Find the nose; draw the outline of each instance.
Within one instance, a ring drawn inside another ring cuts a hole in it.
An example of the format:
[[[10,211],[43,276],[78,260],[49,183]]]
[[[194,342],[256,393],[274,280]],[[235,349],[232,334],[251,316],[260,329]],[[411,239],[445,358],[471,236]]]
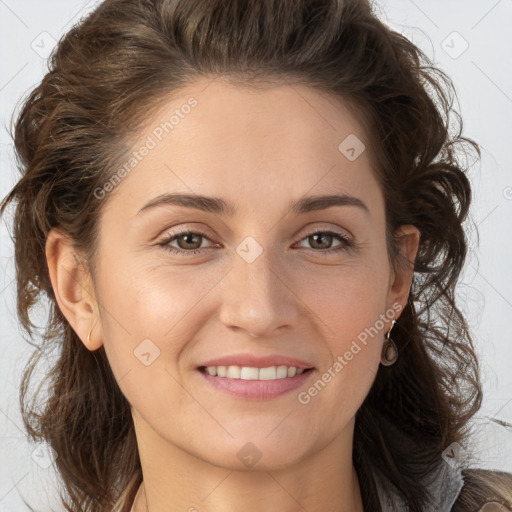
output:
[[[252,337],[270,337],[282,334],[287,330],[291,330],[296,327],[300,317],[300,301],[294,292],[291,276],[286,274],[283,270],[271,257],[268,251],[264,251],[255,261],[249,263],[235,253],[233,260],[233,268],[221,282],[222,290],[222,303],[220,315],[220,319],[225,326],[232,330],[243,331]]]

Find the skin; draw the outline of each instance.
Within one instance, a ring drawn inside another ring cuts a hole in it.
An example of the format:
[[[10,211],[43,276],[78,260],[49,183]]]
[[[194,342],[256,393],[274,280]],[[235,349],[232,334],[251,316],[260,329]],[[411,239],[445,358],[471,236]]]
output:
[[[405,307],[412,278],[412,266],[401,266],[394,273],[386,252],[384,198],[372,171],[369,150],[350,162],[337,147],[351,133],[366,141],[364,130],[348,106],[308,87],[284,85],[257,90],[202,78],[173,97],[149,118],[133,148],[139,148],[155,128],[193,95],[199,104],[136,166],[106,198],[99,222],[99,256],[93,278],[79,266],[70,242],[58,229],[49,233],[46,257],[59,306],[89,351],[104,346],[119,386],[131,405],[145,482],[133,510],[164,511],[281,511],[363,511],[360,490],[352,459],[354,417],[374,381],[380,361],[383,340],[391,325],[391,317],[352,360],[307,405],[298,402],[297,393],[308,389],[349,348],[356,337],[394,306]],[[264,355],[277,353],[303,359],[316,367],[303,387],[279,397],[265,400],[249,400],[224,394],[207,384],[196,368],[208,359],[240,352]],[[238,211],[231,217],[167,204],[138,213],[147,202],[168,191],[219,197],[235,205]],[[370,211],[349,204],[297,215],[288,212],[288,204],[304,196],[345,193],[362,200]],[[201,247],[200,254],[179,256],[159,244],[185,228],[202,231],[207,237],[179,238],[169,242],[174,248]],[[401,226],[400,252],[412,262],[418,249],[419,233],[414,226]],[[236,253],[236,248],[248,235],[254,238],[264,251],[250,264]],[[148,367],[133,355],[138,345],[148,337],[161,353]],[[345,243],[336,238],[316,241],[308,235],[313,231],[341,231],[356,244],[333,253]],[[254,467],[247,467],[236,453],[250,441],[262,455]]]

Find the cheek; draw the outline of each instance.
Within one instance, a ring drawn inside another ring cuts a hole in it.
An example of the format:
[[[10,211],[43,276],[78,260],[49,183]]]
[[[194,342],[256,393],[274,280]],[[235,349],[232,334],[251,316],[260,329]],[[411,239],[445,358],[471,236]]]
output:
[[[389,275],[386,268],[382,263],[374,265],[367,261],[354,261],[349,264],[338,267],[333,267],[315,272],[306,273],[293,284],[301,300],[318,318],[317,325],[324,325],[326,336],[330,339],[339,340],[340,348],[350,339],[355,339],[360,333],[374,326],[380,331],[385,326],[379,320],[385,311],[388,293],[388,281]]]
[[[317,400],[319,406],[322,402],[335,403],[340,406],[334,414],[343,416],[354,413],[363,401],[375,378],[379,366],[383,340],[387,324],[395,314],[394,310],[386,311],[387,285],[387,275],[382,267],[354,266],[337,273],[331,273],[328,279],[316,278],[304,280],[300,292],[301,299],[310,306],[316,317],[316,328],[314,334],[322,338],[325,346],[318,348],[327,352],[323,358],[324,364],[319,370],[319,381],[314,389],[306,390],[304,401]]]
[[[165,383],[169,387],[170,372],[174,373],[183,351],[190,348],[197,332],[214,310],[204,310],[209,301],[204,300],[219,281],[219,269],[212,269],[208,272],[198,272],[198,268],[193,266],[167,269],[160,266],[153,269],[139,263],[111,254],[110,258],[103,258],[97,272],[97,293],[102,306],[100,310],[103,340],[106,352],[113,371],[118,381],[139,379],[140,387]],[[164,375],[154,376],[158,372]],[[131,379],[124,379],[129,374]]]
[[[319,298],[316,307],[322,320],[317,322],[316,336],[320,331],[323,338],[312,340],[321,344],[318,348],[319,353],[323,353],[322,364],[318,369],[317,378],[310,383],[309,387],[303,388],[298,396],[299,403],[303,405],[309,417],[318,417],[330,422],[335,430],[340,426],[344,425],[354,416],[366,397],[375,379],[379,367],[386,319],[384,296],[373,293],[373,288],[352,288],[348,286],[344,291],[336,293],[336,300],[326,294]]]
[[[204,272],[193,266],[185,267],[167,268],[163,265],[153,268],[148,268],[144,261],[116,260],[115,272],[108,272],[109,261],[105,258],[99,278],[99,292],[108,317],[108,322],[116,331],[123,330],[138,338],[154,337],[158,341],[166,335],[172,335],[176,326],[182,322],[194,307],[213,287],[219,276],[214,271]]]

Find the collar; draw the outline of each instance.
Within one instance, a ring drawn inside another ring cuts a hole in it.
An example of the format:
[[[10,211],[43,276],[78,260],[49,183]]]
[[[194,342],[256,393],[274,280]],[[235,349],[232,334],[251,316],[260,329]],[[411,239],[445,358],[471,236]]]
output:
[[[462,473],[462,468],[459,464],[453,466],[441,459],[442,462],[430,473],[423,479],[428,495],[428,502],[425,506],[424,512],[450,512],[461,491],[464,484]],[[379,473],[373,472],[381,506],[383,512],[407,511],[408,507],[396,488],[389,480]]]

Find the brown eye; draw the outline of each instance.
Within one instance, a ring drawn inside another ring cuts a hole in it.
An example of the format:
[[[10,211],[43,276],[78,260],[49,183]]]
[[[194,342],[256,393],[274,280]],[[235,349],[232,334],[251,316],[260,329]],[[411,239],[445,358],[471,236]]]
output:
[[[169,234],[167,238],[158,244],[167,250],[175,254],[184,255],[190,255],[199,253],[206,247],[202,247],[202,242],[205,240],[209,241],[209,238],[204,233],[186,230],[186,231]]]
[[[329,249],[331,247],[334,237],[331,235],[324,233],[316,233],[308,237],[309,242],[313,248],[325,249]]]
[[[177,242],[177,244],[180,249],[187,250],[200,249],[203,237],[202,235],[195,233],[185,233],[174,238]]]
[[[350,248],[353,244],[346,234],[329,231],[316,231],[307,235],[301,242],[307,241],[311,249],[319,249],[315,252],[330,254]],[[333,241],[339,240],[339,243],[333,246]]]

